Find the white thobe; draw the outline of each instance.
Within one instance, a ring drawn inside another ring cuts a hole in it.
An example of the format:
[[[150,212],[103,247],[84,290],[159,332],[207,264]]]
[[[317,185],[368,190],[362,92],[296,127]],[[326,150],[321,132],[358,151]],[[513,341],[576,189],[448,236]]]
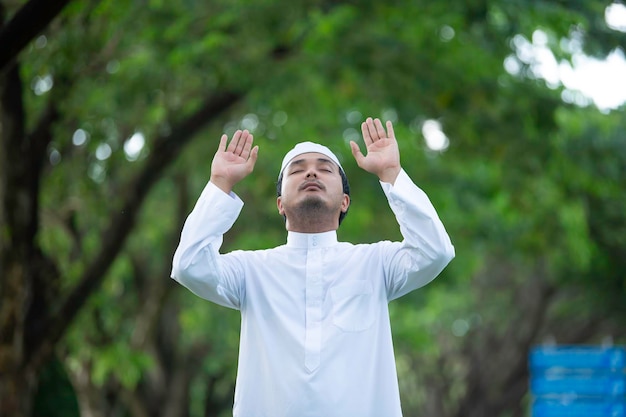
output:
[[[454,248],[435,210],[425,194],[402,170],[394,184],[380,183],[398,221],[404,241],[354,245],[337,241],[336,231],[314,234],[288,232],[286,244],[272,249],[219,254],[223,234],[231,228],[244,204],[233,192],[228,196],[209,181],[185,224],[173,262],[172,277],[197,295],[218,304],[240,310],[242,316],[238,368],[233,412],[236,417],[401,417],[401,410],[388,307],[388,302],[426,284],[435,278],[454,256]]]

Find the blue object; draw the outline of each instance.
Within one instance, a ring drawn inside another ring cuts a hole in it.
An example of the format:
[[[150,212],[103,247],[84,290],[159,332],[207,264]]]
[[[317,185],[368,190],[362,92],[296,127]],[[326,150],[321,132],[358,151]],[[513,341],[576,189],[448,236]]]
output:
[[[598,369],[623,370],[626,366],[626,349],[622,347],[569,346],[542,346],[534,348],[530,353],[529,360],[530,368],[534,370],[538,368],[590,369]]]
[[[529,355],[530,379],[530,391],[534,399],[531,408],[531,417],[626,417],[626,347],[568,346],[541,346],[532,349]]]
[[[611,397],[623,397],[626,393],[626,376],[622,373],[606,373],[602,374],[594,373],[548,373],[550,372],[531,377],[530,384],[531,392],[536,396],[552,395],[573,394],[583,397],[588,396]]]
[[[579,401],[557,400],[544,400],[540,399],[535,401],[532,406],[532,417],[626,417],[626,401]]]

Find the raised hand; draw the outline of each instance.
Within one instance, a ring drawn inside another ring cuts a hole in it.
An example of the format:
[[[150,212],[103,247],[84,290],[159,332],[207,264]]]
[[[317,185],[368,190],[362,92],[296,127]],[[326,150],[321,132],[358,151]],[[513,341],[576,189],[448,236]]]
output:
[[[393,184],[401,169],[400,162],[399,148],[394,133],[391,121],[386,121],[386,132],[379,118],[373,119],[371,117],[361,124],[362,133],[368,154],[364,156],[359,147],[354,141],[350,142],[351,149],[358,166],[370,173],[376,174],[381,181]]]
[[[221,138],[218,149],[213,159],[211,167],[211,176],[210,181],[225,192],[230,193],[234,185],[240,181],[252,172],[258,156],[258,146],[252,147],[253,139],[253,135],[246,130],[237,130],[234,134],[232,139],[227,147],[228,137],[225,133]]]

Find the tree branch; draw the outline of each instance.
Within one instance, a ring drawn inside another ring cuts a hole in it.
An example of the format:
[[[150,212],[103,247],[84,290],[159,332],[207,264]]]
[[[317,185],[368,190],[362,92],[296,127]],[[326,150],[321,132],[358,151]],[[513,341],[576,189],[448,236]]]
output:
[[[31,0],[20,9],[6,25],[0,29],[0,69],[0,73],[18,55],[20,51],[42,31],[63,9],[71,0]]]

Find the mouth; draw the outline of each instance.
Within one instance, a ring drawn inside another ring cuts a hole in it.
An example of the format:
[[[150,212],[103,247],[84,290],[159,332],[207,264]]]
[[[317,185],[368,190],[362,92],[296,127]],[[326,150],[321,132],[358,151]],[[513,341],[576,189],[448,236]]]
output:
[[[320,184],[316,182],[308,182],[303,184],[300,188],[300,190],[305,191],[318,191],[323,190],[323,186]]]

